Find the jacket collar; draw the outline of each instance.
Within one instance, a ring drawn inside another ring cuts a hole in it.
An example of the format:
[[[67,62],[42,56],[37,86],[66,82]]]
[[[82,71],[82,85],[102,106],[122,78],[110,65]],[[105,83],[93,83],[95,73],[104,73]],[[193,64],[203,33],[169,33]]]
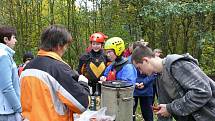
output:
[[[62,62],[68,65],[64,60],[63,62],[63,59],[56,53],[52,51],[47,51],[40,49],[37,54],[39,56],[47,56],[53,58]]]
[[[2,43],[0,43],[0,48],[1,48],[8,52],[9,55],[12,56],[15,54],[15,51],[6,45]]]

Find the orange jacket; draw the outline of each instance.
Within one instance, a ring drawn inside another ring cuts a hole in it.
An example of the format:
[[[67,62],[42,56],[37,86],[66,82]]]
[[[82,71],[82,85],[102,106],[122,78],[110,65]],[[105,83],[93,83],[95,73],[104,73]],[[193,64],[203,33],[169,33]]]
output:
[[[56,53],[40,50],[38,53],[38,57],[31,61],[25,68],[20,77],[21,83],[21,102],[23,111],[22,113],[25,118],[31,121],[73,121],[73,113],[79,113],[79,114],[83,112],[87,109],[89,102],[88,98],[89,94],[89,89],[87,83],[83,82],[79,82],[74,79],[74,73],[71,69]]]

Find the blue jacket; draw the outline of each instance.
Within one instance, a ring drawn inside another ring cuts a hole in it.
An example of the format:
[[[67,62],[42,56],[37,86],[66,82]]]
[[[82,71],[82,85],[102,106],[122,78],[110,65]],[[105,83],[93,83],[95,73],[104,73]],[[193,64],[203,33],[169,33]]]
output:
[[[153,80],[154,82],[157,76],[154,74],[149,76],[142,74],[141,75],[139,71],[137,71],[137,76],[136,83],[142,83],[144,84],[144,88],[142,89],[135,88],[134,92],[134,96],[153,96]]]
[[[10,48],[4,44],[0,43],[0,114],[9,114],[17,112],[21,112],[20,93],[20,87],[18,75],[17,67],[13,59],[13,56],[15,52]]]
[[[155,74],[149,76],[142,74],[138,71],[138,68],[137,70],[137,74],[136,83],[142,83],[143,81],[144,87],[145,88],[141,89],[135,88],[134,92],[134,96],[153,96],[153,80],[154,82],[157,77]],[[132,63],[131,60],[131,56],[129,56],[128,59],[129,62]]]
[[[125,64],[122,68],[122,69],[117,72],[116,73],[116,78],[117,80],[121,80],[130,82],[134,84],[136,80],[137,76],[137,72],[135,68],[132,64],[128,63],[129,64]],[[111,63],[106,69],[104,73],[104,76],[107,77],[109,72],[110,72],[113,67],[113,66]]]

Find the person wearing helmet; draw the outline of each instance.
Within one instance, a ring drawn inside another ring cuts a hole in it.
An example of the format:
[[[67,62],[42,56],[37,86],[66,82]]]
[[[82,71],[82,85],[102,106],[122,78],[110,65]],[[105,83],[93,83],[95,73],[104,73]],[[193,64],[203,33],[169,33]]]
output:
[[[111,81],[118,80],[130,82],[134,84],[137,76],[137,73],[135,67],[130,63],[129,63],[128,59],[123,57],[123,52],[125,49],[124,41],[121,38],[117,37],[113,37],[109,39],[105,42],[104,50],[105,49],[106,54],[108,57],[112,62],[106,69],[103,76],[99,79],[102,81]]]
[[[103,47],[105,40],[109,37],[104,34],[100,32],[97,32],[93,34],[89,38],[91,46],[90,44],[91,49],[89,52],[85,53],[80,57],[79,62],[78,70],[79,74],[83,74],[85,76],[89,79],[89,86],[92,87],[92,91],[91,95],[95,95],[95,92],[98,91],[97,93],[100,93],[97,95],[100,95],[101,89],[101,85],[99,84],[98,83],[100,76],[104,74],[103,73],[108,63],[108,59],[103,50]]]

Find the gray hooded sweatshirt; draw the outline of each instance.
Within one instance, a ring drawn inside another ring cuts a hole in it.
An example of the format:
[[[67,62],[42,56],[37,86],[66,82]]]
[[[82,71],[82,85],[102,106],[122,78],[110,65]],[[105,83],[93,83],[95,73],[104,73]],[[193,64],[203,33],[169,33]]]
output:
[[[211,79],[199,68],[197,60],[188,54],[181,55],[173,54],[174,55],[169,55],[164,59],[163,64],[164,67],[161,75],[160,79],[156,82],[158,91],[158,100],[160,104],[167,104],[167,109],[171,114],[177,121],[215,121],[215,82]]]

